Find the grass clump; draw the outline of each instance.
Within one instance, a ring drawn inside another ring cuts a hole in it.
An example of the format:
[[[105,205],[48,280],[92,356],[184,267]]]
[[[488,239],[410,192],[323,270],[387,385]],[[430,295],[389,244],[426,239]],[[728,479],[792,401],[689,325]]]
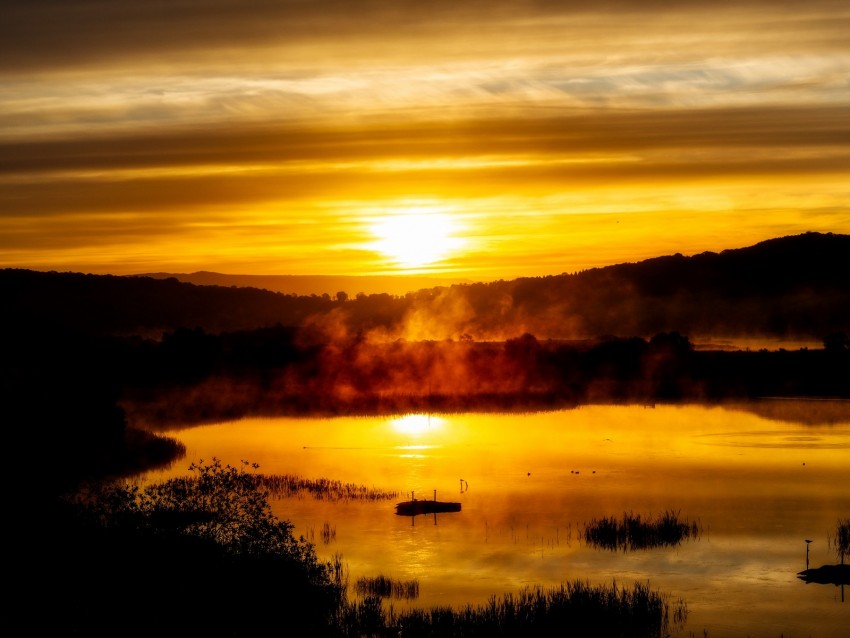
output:
[[[679,545],[683,540],[700,537],[701,531],[698,523],[680,519],[678,512],[668,510],[656,518],[650,516],[645,518],[638,514],[624,513],[621,519],[613,517],[604,517],[600,519],[594,519],[583,528],[582,538],[590,545],[613,551],[632,551],[658,547]]]

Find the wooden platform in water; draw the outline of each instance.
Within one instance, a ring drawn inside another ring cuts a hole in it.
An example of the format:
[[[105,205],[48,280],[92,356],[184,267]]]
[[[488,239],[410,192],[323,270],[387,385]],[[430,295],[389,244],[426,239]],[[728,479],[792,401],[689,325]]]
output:
[[[457,502],[445,502],[433,500],[416,500],[401,502],[396,505],[396,515],[413,516],[421,514],[443,513],[450,512],[457,512],[461,511],[461,504]]]

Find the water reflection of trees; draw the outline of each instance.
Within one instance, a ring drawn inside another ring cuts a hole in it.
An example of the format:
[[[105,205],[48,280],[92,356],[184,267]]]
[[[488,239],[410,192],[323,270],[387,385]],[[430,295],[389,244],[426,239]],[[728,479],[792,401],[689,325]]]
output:
[[[211,335],[187,330],[158,344],[113,344],[122,369],[115,370],[116,378],[124,380],[120,401],[132,421],[149,425],[168,422],[168,426],[234,419],[249,415],[320,415],[402,413],[429,410],[466,411],[555,409],[596,402],[714,401],[745,400],[766,396],[847,397],[850,351],[802,350],[794,352],[721,352],[694,350],[688,338],[676,332],[660,333],[650,339],[609,337],[579,342],[542,341],[529,334],[499,342],[446,341],[378,342],[365,339],[311,342],[303,331],[281,328],[249,333]]]
[[[700,537],[702,529],[698,522],[691,522],[686,519],[680,519],[678,512],[668,510],[656,517],[651,516],[645,517],[630,512],[622,514],[622,518],[611,517],[595,518],[585,525],[581,533],[583,540],[589,545],[613,551],[630,551],[678,545],[683,541]]]
[[[746,412],[774,421],[813,426],[831,426],[845,424],[850,420],[850,404],[846,398],[810,397],[796,397],[792,398],[772,397],[773,398],[733,402],[727,402],[725,407]]]

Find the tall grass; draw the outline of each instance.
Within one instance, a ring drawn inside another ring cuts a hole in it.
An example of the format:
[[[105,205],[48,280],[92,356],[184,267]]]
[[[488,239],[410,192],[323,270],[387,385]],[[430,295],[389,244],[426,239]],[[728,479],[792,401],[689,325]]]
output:
[[[555,636],[639,638],[659,638],[684,625],[687,618],[687,606],[682,600],[671,602],[667,596],[651,590],[647,584],[635,583],[633,587],[594,585],[577,580],[552,588],[533,587],[499,597],[494,596],[484,605],[469,605],[461,608],[441,607],[407,610],[398,614],[392,607],[383,608],[380,596],[367,596],[363,601],[347,605],[337,619],[337,625],[343,636],[399,636],[405,638],[438,638]]]
[[[680,519],[678,512],[667,510],[655,519],[651,515],[645,519],[640,514],[626,513],[619,520],[614,517],[607,517],[592,520],[583,527],[582,538],[590,545],[613,551],[631,551],[666,546],[675,546],[688,539],[700,537],[701,529],[698,523]]]
[[[259,474],[258,478],[260,486],[268,491],[270,497],[278,499],[299,497],[302,493],[306,493],[318,500],[333,502],[362,501],[382,501],[396,499],[400,494],[396,491],[389,491],[325,478],[315,479],[308,479],[295,475],[271,475]]]

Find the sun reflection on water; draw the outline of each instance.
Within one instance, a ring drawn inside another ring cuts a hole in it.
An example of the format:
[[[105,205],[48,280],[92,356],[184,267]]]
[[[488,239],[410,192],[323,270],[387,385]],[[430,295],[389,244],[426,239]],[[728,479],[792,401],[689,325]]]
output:
[[[438,429],[442,427],[444,422],[442,418],[433,416],[426,414],[410,414],[389,421],[390,425],[399,433],[405,434],[420,435],[426,434],[433,429]]]

